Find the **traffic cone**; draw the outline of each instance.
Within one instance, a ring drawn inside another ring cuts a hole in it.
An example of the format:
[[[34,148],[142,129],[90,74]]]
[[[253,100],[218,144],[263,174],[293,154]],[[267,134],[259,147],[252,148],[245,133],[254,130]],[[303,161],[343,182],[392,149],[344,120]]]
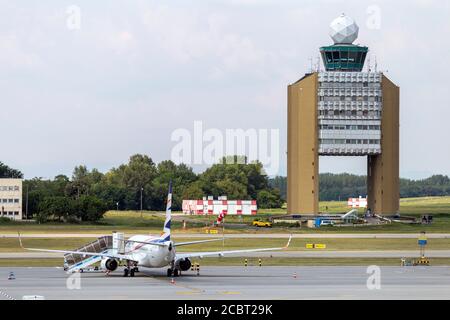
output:
[[[171,284],[175,284],[175,281],[173,277],[171,279]]]
[[[8,275],[8,280],[14,280],[15,278],[14,272],[10,272],[9,277]]]

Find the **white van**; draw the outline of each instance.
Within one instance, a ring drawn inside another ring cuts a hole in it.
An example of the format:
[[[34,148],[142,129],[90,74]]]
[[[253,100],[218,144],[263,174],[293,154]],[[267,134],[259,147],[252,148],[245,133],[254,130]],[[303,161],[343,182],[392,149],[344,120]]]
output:
[[[335,223],[331,220],[322,220],[320,224],[320,226],[333,226],[334,224]]]

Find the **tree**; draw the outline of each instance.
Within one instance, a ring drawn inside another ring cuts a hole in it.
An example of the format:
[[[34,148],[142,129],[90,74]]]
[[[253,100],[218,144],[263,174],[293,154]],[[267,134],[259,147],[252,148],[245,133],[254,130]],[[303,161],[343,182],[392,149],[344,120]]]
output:
[[[320,200],[344,200],[350,197],[364,196],[367,195],[367,180],[366,176],[361,176],[344,173],[340,174],[322,173],[319,177]],[[428,178],[420,180],[405,179],[403,178],[400,179],[400,195],[402,198],[409,197],[432,196],[441,196],[450,195],[450,180],[448,176],[442,175],[434,175]],[[269,180],[271,187],[280,189],[282,198],[286,199],[287,181],[287,177],[276,177]]]
[[[37,213],[36,216],[36,220],[39,224],[44,223],[46,223],[48,220],[48,216],[46,212],[44,211]]]
[[[50,217],[57,218],[60,222],[62,217],[66,219],[70,216],[74,214],[74,209],[73,200],[69,198],[61,196],[50,196],[52,197],[47,197],[40,201],[39,206],[39,211],[40,215],[45,216],[47,220]]]
[[[128,164],[124,164],[116,168],[112,169],[108,178],[113,181],[122,188],[126,189],[126,194],[127,202],[129,205],[128,209],[138,210],[140,207],[141,188],[143,188],[146,196],[154,194],[152,184],[153,180],[157,175],[157,169],[155,164],[151,158],[146,155],[137,154],[130,157]],[[144,210],[145,208],[145,202],[144,204]]]
[[[54,191],[55,191],[57,195],[64,196],[68,184],[70,184],[70,179],[65,175],[58,175],[54,178],[53,183]]]
[[[77,199],[74,203],[74,211],[77,217],[84,221],[88,221],[95,222],[101,219],[107,210],[105,203],[101,200],[94,196],[88,196],[84,195]]]
[[[270,187],[277,189],[280,191],[281,198],[285,200],[286,200],[287,196],[287,177],[277,176],[269,180],[269,183]]]
[[[130,202],[130,198],[128,198],[127,189],[118,185],[112,184],[105,179],[103,179],[102,182],[93,185],[91,194],[104,201],[108,209],[116,209],[119,202],[119,208],[126,208],[137,205],[133,202]],[[135,201],[132,197],[131,201]],[[134,194],[131,196],[134,197]]]
[[[158,210],[163,210],[165,207],[165,200],[168,189],[169,182],[172,181],[173,188],[172,207],[175,210],[180,210],[182,205],[182,197],[186,188],[192,183],[197,180],[197,175],[191,170],[193,169],[183,164],[176,165],[173,161],[168,160],[160,162],[157,166],[157,174],[152,183],[152,188],[148,190],[146,188],[146,193],[153,190],[153,194],[147,198],[149,202],[149,207]]]
[[[248,194],[247,185],[248,181],[247,174],[245,171],[246,164],[233,163],[229,164],[226,163],[226,157],[219,163],[213,165],[202,173],[199,178],[202,184],[202,188],[205,194],[217,197],[223,195],[227,195],[229,199],[246,199]]]
[[[155,164],[151,158],[145,155],[136,154],[130,157],[129,163],[127,165],[123,165],[119,168],[121,172],[123,182],[127,187],[131,187],[137,190],[151,183],[154,178],[155,178],[157,171]]]
[[[86,166],[82,165],[75,167],[72,175],[72,179],[71,183],[67,185],[66,193],[71,196],[74,196],[78,198],[82,195],[86,195],[89,194],[90,184],[89,171]]]
[[[48,197],[61,196],[65,196],[65,186],[69,183],[67,177],[63,176],[58,176],[53,180],[44,180],[41,178],[34,178],[30,180],[24,180],[23,185],[23,189],[28,191],[28,214],[31,215],[39,213],[39,205],[44,199]],[[26,199],[27,193],[23,191],[23,203],[26,204]]]
[[[264,171],[262,163],[258,162],[255,162],[248,165],[244,166],[244,170],[246,173],[248,183],[247,184],[247,192],[253,199],[257,198],[258,190],[268,189],[269,185],[268,178]]]
[[[5,163],[0,162],[0,178],[19,178],[17,179],[23,178],[23,173],[15,169],[13,169],[4,164]]]
[[[202,189],[200,181],[195,181],[185,188],[183,194],[182,193],[182,198],[188,200],[203,199],[201,198],[205,195]]]
[[[267,190],[262,190],[258,192],[257,201],[259,209],[260,208],[266,209],[271,208],[279,208],[282,206],[283,202],[280,196],[279,189],[275,189],[271,191]]]

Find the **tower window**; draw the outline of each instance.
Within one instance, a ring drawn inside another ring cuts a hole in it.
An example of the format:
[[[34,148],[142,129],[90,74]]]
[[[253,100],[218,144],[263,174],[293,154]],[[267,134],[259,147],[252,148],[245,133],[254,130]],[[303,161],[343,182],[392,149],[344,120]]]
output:
[[[333,51],[333,60],[336,61],[334,62],[339,61],[340,57],[339,56],[339,52],[337,51]]]

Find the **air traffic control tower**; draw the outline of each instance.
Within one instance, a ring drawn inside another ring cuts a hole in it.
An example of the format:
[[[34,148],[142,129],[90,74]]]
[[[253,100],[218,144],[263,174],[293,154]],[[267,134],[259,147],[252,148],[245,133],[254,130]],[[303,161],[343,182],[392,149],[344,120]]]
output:
[[[399,88],[380,72],[362,72],[368,48],[352,44],[357,39],[359,28],[349,16],[341,15],[330,24],[330,35],[335,44],[319,48],[326,71],[310,72],[296,82],[288,86],[288,182],[287,191],[288,213],[293,214],[319,214],[319,156],[367,156],[367,175],[368,207],[374,213],[384,215],[398,213],[399,207]]]

